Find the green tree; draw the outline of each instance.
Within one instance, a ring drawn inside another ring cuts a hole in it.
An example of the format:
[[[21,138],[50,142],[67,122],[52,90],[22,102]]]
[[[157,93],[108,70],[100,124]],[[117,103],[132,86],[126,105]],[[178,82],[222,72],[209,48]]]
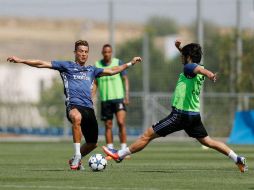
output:
[[[59,127],[63,127],[64,123],[64,119],[66,111],[65,105],[64,104],[64,100],[63,85],[60,79],[56,78],[53,81],[52,86],[49,88],[43,89],[41,95],[41,99],[39,103],[39,109],[41,114],[47,121],[49,126]]]
[[[254,44],[253,46],[254,37],[253,35],[249,35],[248,32],[249,31],[247,31],[243,33],[243,48],[242,67],[242,73],[241,82],[240,86],[239,91],[244,92],[253,92],[254,90],[254,74],[253,76],[254,68],[253,60]]]
[[[154,41],[154,37],[150,36],[149,42],[150,62],[150,91],[154,92],[158,92],[165,91],[163,92],[173,91],[177,77],[176,73],[180,72],[181,66],[179,66],[179,62],[178,58],[172,61],[168,62],[164,60],[164,54],[160,50],[155,48]],[[142,39],[135,39],[123,44],[118,47],[117,56],[126,62],[130,60],[133,56],[142,55]],[[128,73],[129,78],[131,87],[131,91],[142,91],[143,88],[142,83],[142,77],[143,73],[142,69],[142,65],[147,63],[143,63],[136,66],[135,65],[135,69],[131,69]]]
[[[169,18],[156,16],[150,18],[147,22],[145,26],[145,31],[149,37],[149,50],[150,58],[149,56],[150,64],[150,90],[153,92],[160,91],[158,92],[165,91],[163,92],[173,91],[177,77],[176,73],[180,72],[181,66],[179,66],[179,57],[173,60],[169,61],[165,60],[163,50],[156,48],[154,42],[156,37],[161,36],[165,36],[178,33],[179,29],[178,24],[173,20]],[[129,61],[130,58],[137,55],[142,55],[142,45],[143,39],[142,38],[134,39],[123,44],[118,47],[117,56],[125,61]],[[131,91],[142,91],[142,65],[140,64],[133,69],[129,72],[129,76],[131,85]],[[141,64],[146,64],[145,62]]]
[[[252,52],[254,51],[254,47],[252,42],[254,41],[254,36],[250,35],[248,30],[242,32],[243,46],[242,67],[242,71],[240,84],[237,84],[236,65],[236,32],[234,28],[222,28],[215,24],[205,20],[204,25],[204,56],[204,63],[205,67],[215,72],[218,72],[219,79],[215,85],[209,85],[209,83],[205,83],[205,92],[229,92],[233,88],[237,92],[252,92],[254,89],[254,79],[253,74],[254,67],[252,63]],[[230,86],[230,77],[232,76],[233,81],[232,82],[234,85]],[[193,28],[190,30],[195,31],[195,29]]]
[[[178,33],[179,29],[178,24],[173,20],[169,18],[165,17],[153,16],[155,17],[151,17],[146,24],[145,28],[147,32],[151,34],[151,35],[158,36],[168,36],[166,35],[174,34]]]

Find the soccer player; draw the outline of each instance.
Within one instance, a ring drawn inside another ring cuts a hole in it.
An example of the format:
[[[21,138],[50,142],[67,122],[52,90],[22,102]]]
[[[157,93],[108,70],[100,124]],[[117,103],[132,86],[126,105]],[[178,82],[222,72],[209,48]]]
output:
[[[51,62],[39,60],[31,59],[23,59],[13,56],[7,58],[7,61],[15,63],[22,63],[33,67],[54,69],[59,71],[64,84],[64,91],[66,98],[66,103],[67,117],[72,124],[73,139],[75,152],[73,158],[69,161],[70,167],[73,170],[83,169],[81,162],[81,157],[83,157],[89,153],[97,147],[98,131],[98,126],[96,118],[94,113],[93,104],[91,97],[91,91],[94,79],[99,77],[106,76],[114,75],[119,73],[131,66],[141,61],[141,57],[134,57],[131,62],[116,67],[101,69],[103,68],[97,68],[94,66],[84,66],[88,58],[89,50],[89,46],[88,42],[83,40],[75,41],[75,47],[74,52],[75,58],[75,62],[71,61],[51,61]],[[82,132],[85,139],[85,143],[80,147]]]
[[[203,67],[200,63],[202,55],[202,51],[199,44],[193,43],[187,45],[181,48],[181,41],[176,41],[175,45],[180,50],[182,57],[183,71],[180,75],[171,101],[172,105],[172,112],[165,118],[156,123],[145,131],[142,136],[138,138],[135,142],[125,149],[121,150],[110,149],[104,146],[103,147],[104,152],[118,162],[122,161],[124,157],[142,150],[152,140],[159,137],[164,137],[167,135],[177,131],[184,130],[189,136],[197,139],[202,144],[218,151],[232,159],[234,163],[238,166],[241,172],[247,171],[246,158],[239,156],[225,144],[219,141],[215,140],[208,136],[207,132],[201,121],[200,112],[200,102],[199,97],[202,86],[206,77],[215,82],[216,80],[216,75]]]
[[[113,136],[112,132],[113,124],[112,120],[113,118],[113,114],[115,114],[117,123],[119,128],[119,137],[121,145],[121,149],[125,149],[127,146],[126,142],[127,140],[125,121],[126,115],[126,105],[129,104],[129,83],[126,70],[125,70],[120,73],[116,75],[97,78],[93,89],[95,92],[98,86],[100,96],[101,106],[101,120],[104,121],[105,129],[105,136],[107,147],[112,149],[114,148],[113,141]],[[110,44],[105,44],[102,48],[103,59],[97,61],[95,65],[98,68],[110,68],[124,64],[122,61],[116,58],[112,58],[112,48]]]

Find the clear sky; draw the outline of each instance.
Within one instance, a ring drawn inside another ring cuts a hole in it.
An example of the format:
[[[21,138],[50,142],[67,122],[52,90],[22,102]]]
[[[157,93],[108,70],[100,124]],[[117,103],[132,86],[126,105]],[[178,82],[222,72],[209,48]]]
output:
[[[0,0],[0,16],[24,17],[33,18],[39,17],[56,18],[86,18],[101,21],[107,21],[108,17],[108,4],[109,0]],[[143,23],[150,17],[155,15],[169,17],[176,19],[181,24],[187,24],[194,21],[196,17],[196,0],[114,0],[115,18],[117,22],[125,21]],[[202,0],[204,18],[211,20],[221,25],[230,26],[235,25],[236,19],[236,0]],[[254,27],[254,0],[241,0],[242,4],[242,23],[244,27]]]

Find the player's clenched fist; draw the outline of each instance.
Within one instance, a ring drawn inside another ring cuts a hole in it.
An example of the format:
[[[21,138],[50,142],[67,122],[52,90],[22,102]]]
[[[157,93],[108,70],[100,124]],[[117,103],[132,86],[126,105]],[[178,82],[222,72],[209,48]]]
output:
[[[7,58],[7,61],[15,63],[21,63],[22,61],[23,60],[19,58],[14,56],[11,56]]]
[[[132,64],[132,65],[142,62],[142,58],[140,57],[134,57],[131,62]]]

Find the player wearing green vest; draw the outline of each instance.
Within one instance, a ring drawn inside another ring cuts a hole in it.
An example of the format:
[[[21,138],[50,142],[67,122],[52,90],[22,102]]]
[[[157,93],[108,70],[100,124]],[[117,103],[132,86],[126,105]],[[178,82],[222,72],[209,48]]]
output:
[[[97,78],[94,87],[95,92],[97,87],[100,95],[101,107],[101,118],[104,122],[105,126],[105,135],[107,147],[112,148],[114,147],[113,142],[113,137],[112,130],[113,124],[112,120],[113,118],[113,114],[115,114],[117,123],[119,128],[119,135],[121,146],[121,150],[127,147],[126,143],[127,139],[125,122],[126,114],[126,107],[125,105],[129,103],[129,83],[126,70],[114,76],[109,76]],[[105,44],[102,49],[103,59],[96,62],[96,67],[102,69],[115,67],[123,64],[122,61],[116,58],[112,58],[112,48],[110,44]]]
[[[172,111],[170,115],[156,123],[145,131],[141,137],[128,147],[126,149],[117,151],[118,150],[103,147],[104,152],[111,157],[117,162],[121,162],[125,156],[141,151],[152,140],[159,137],[164,137],[167,135],[177,131],[184,130],[189,136],[197,139],[201,144],[214,149],[222,153],[232,159],[239,168],[241,172],[247,171],[246,159],[243,157],[238,155],[226,145],[219,141],[213,139],[208,136],[207,132],[202,123],[200,115],[200,102],[199,97],[202,86],[206,77],[215,82],[216,80],[216,75],[203,67],[200,63],[202,55],[202,51],[200,45],[195,43],[188,44],[182,48],[180,47],[181,43],[180,41],[176,41],[175,45],[178,48],[182,55],[182,62],[184,66],[183,73],[180,74],[171,102],[172,106]]]

